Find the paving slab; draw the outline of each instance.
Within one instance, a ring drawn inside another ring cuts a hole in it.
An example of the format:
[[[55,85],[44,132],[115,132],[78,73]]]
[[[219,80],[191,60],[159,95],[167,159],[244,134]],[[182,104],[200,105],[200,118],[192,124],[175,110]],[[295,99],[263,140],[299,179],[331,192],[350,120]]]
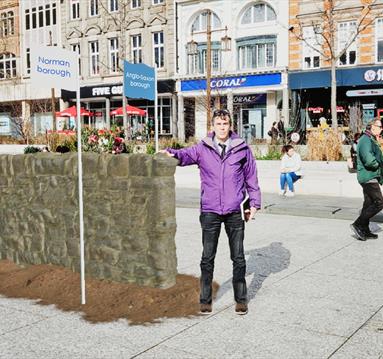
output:
[[[226,235],[223,230],[216,258],[215,279],[221,286],[211,315],[202,317],[166,319],[156,324],[141,326],[130,326],[124,319],[112,323],[92,324],[87,322],[77,313],[62,312],[51,306],[39,306],[32,301],[0,297],[0,359],[29,358],[125,358],[282,358],[327,358],[332,355],[337,358],[378,358],[383,355],[381,340],[382,317],[377,314],[383,303],[383,291],[380,260],[383,250],[383,237],[375,241],[359,242],[352,237],[348,227],[349,221],[259,213],[254,221],[247,225],[245,244],[250,302],[248,316],[239,316],[234,313],[233,293],[231,286],[231,266]],[[199,264],[202,248],[200,226],[198,220],[198,208],[177,208],[177,229],[176,240],[179,272],[199,276]]]
[[[331,359],[354,359],[365,358],[367,357],[381,359],[383,356],[383,313],[382,308],[378,313],[373,316],[366,324],[344,343],[344,345],[331,355]]]

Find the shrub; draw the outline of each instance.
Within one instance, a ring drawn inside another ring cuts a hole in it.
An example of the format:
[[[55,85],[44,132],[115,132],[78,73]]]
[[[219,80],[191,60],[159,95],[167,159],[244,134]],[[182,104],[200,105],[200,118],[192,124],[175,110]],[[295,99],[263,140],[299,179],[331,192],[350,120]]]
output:
[[[281,149],[280,151],[280,146],[276,145],[269,145],[268,147],[268,151],[266,155],[261,155],[257,156],[256,154],[256,159],[259,160],[280,160],[282,156]]]
[[[32,146],[28,146],[24,148],[24,154],[31,154],[41,152],[41,149],[38,147]]]
[[[341,132],[335,131],[330,128],[323,130],[319,129],[316,131],[312,131],[308,136],[307,144],[308,148],[308,153],[307,160],[332,161],[337,161],[342,159],[342,147]]]

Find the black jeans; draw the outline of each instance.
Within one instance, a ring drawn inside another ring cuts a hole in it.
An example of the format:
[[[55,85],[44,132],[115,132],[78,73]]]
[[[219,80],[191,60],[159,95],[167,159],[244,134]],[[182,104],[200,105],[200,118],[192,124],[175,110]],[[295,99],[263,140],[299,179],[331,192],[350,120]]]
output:
[[[200,214],[200,221],[202,229],[202,233],[203,251],[200,265],[201,269],[201,277],[200,281],[201,285],[200,299],[200,303],[207,304],[211,304],[212,300],[212,284],[214,268],[214,263],[222,222],[224,223],[226,232],[229,239],[230,253],[233,266],[233,276],[232,280],[234,292],[234,298],[237,303],[247,303],[247,290],[245,278],[246,270],[246,264],[243,245],[244,235],[244,222],[241,217],[241,213],[232,213],[225,215],[220,215],[210,212],[206,212]]]
[[[361,184],[363,190],[364,200],[363,207],[361,211],[360,215],[354,223],[368,230],[369,223],[371,218],[378,213],[383,209],[383,198],[380,187],[379,183],[369,183]]]

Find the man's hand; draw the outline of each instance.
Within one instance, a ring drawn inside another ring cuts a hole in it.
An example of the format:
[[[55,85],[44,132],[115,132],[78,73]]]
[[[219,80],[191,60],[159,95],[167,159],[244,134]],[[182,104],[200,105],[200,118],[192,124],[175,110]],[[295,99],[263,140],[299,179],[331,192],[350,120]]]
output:
[[[160,150],[159,153],[163,153],[167,155],[169,157],[174,157],[175,155],[171,153],[166,150]]]
[[[253,207],[249,208],[251,209],[245,210],[245,221],[247,222],[251,219],[253,219],[255,215],[258,210],[257,208]]]

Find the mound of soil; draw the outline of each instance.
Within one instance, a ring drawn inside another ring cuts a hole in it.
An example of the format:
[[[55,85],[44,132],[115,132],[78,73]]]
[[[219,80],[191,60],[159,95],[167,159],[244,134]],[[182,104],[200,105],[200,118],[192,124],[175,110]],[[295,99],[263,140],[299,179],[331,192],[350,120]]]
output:
[[[130,324],[139,324],[156,322],[163,318],[171,318],[195,316],[199,314],[199,278],[187,275],[177,275],[176,283],[173,287],[166,289],[143,287],[133,284],[128,284],[90,278],[86,278],[86,305],[80,305],[80,275],[66,268],[50,265],[34,265],[23,267],[19,266],[8,260],[0,260],[0,294],[9,297],[18,298],[37,299],[39,304],[46,305],[53,304],[62,310],[80,312],[87,321],[94,322],[108,322],[123,318],[128,320]],[[213,289],[215,294],[219,286],[215,282]]]

